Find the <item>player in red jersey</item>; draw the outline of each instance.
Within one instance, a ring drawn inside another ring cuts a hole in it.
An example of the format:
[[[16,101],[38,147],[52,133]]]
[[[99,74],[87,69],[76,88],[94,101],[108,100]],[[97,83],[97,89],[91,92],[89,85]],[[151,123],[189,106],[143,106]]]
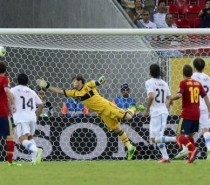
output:
[[[4,62],[0,61],[0,136],[4,138],[6,138],[6,145],[7,157],[8,165],[11,166],[16,165],[20,166],[21,165],[14,162],[13,163],[14,145],[15,145],[13,137],[13,130],[11,121],[9,115],[10,115],[9,108],[9,104],[13,107],[13,112],[17,111],[16,110],[16,108],[14,104],[14,100],[13,95],[10,90],[9,83],[9,79],[5,75],[6,70],[6,66]]]
[[[204,89],[201,84],[197,81],[196,81],[191,78],[193,71],[192,67],[189,65],[185,65],[183,68],[183,74],[184,78],[185,79],[180,82],[179,89],[178,93],[170,98],[169,104],[172,104],[172,101],[182,98],[182,110],[180,122],[179,122],[177,130],[177,144],[181,147],[182,143],[184,145],[188,148],[189,153],[189,157],[188,158],[187,163],[192,163],[196,157],[197,149],[195,145],[194,139],[193,137],[195,132],[198,132],[199,128],[199,121],[200,113],[199,104],[200,106],[199,100],[199,96],[203,97],[208,109],[209,117],[210,115],[210,105],[209,100]]]

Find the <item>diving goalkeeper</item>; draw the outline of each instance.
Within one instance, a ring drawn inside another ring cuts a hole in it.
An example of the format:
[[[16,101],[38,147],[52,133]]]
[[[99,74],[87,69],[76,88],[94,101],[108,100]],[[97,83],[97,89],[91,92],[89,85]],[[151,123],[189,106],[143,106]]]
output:
[[[136,147],[131,144],[127,136],[127,135],[121,127],[120,122],[120,120],[124,119],[125,120],[129,120],[133,117],[136,110],[136,109],[141,110],[144,108],[140,105],[136,107],[131,107],[127,110],[124,110],[119,108],[111,102],[99,95],[98,91],[97,91],[96,87],[106,82],[104,81],[106,80],[104,76],[100,77],[98,80],[85,83],[85,79],[80,75],[78,75],[72,78],[72,80],[73,90],[63,90],[57,87],[52,87],[49,83],[42,79],[37,79],[36,81],[37,85],[38,85],[43,88],[46,88],[53,92],[65,95],[67,97],[71,97],[80,101],[88,108],[95,112],[99,115],[106,125],[110,131],[112,131],[116,133],[127,148],[127,160],[131,160],[136,150]]]

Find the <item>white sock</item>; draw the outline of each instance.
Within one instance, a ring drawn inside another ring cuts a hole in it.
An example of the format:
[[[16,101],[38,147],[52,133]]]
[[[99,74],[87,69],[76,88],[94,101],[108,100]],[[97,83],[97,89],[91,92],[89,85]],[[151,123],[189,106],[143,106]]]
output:
[[[35,140],[34,139],[32,139],[28,141],[32,141],[30,142],[36,146]]]
[[[182,153],[184,151],[188,151],[188,148],[184,145],[182,143]]]
[[[163,136],[161,137],[156,137],[155,139],[155,143],[161,143],[172,142],[176,142],[176,137],[170,136]]]
[[[38,149],[37,148],[32,142],[28,140],[24,140],[22,143],[23,146],[28,150],[32,152],[37,152]]]
[[[169,158],[169,157],[166,150],[165,143],[158,143],[157,145],[162,155],[162,158],[166,160],[170,159]]]
[[[210,150],[210,132],[205,132],[203,135],[205,140],[205,145],[206,143],[207,150]]]
[[[32,152],[31,155],[32,162],[34,162],[35,161],[38,150],[38,149],[32,142],[28,140],[24,140],[22,143],[23,146],[28,150]]]

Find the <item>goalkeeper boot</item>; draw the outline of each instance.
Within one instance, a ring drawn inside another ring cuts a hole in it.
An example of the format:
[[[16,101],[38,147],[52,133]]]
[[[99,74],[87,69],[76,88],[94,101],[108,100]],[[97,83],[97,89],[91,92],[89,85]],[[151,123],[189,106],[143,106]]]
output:
[[[127,151],[127,160],[132,160],[133,157],[136,150],[136,147],[134,146],[132,146],[130,150]]]
[[[7,162],[8,166],[19,166],[17,167],[23,166],[19,163],[17,163],[13,161],[12,163],[8,162],[8,164]]]
[[[127,110],[127,111],[130,115],[134,116],[134,115],[136,111],[136,107],[134,106],[130,106]]]
[[[136,110],[138,111],[142,111],[146,109],[145,108],[143,105],[140,104],[136,106]]]
[[[134,115],[136,111],[140,111],[144,110],[144,106],[142,105],[139,105],[135,106],[130,106],[127,111],[132,115]]]
[[[188,154],[188,150],[183,150],[181,151],[173,158],[178,159],[179,159],[187,156]]]
[[[42,159],[43,151],[43,149],[39,148],[38,149],[37,156],[36,157],[35,164],[40,164]]]

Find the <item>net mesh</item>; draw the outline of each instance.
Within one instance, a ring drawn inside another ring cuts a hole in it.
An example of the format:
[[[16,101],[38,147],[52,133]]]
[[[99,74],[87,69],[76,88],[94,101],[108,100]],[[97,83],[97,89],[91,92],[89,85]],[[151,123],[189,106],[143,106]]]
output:
[[[203,48],[210,48],[210,35],[184,35],[174,34],[172,35],[118,35],[6,35],[0,36],[0,45],[12,47],[30,48],[51,49],[86,51],[148,51],[148,49],[155,51],[171,50],[176,49],[181,50]]]
[[[0,45],[6,46],[7,53],[3,60],[5,60],[8,66],[8,75],[10,79],[12,87],[16,85],[16,78],[19,73],[26,73],[30,78],[29,86],[37,92],[38,88],[35,83],[35,79],[43,78],[51,83],[52,86],[57,86],[64,89],[71,89],[71,79],[73,74],[82,74],[87,81],[98,78],[103,74],[107,79],[106,83],[98,88],[101,95],[111,101],[116,97],[121,95],[120,88],[122,84],[128,83],[131,90],[130,97],[135,98],[136,102],[146,105],[147,98],[144,83],[149,77],[149,66],[153,63],[159,63],[163,71],[164,75],[163,79],[167,81],[171,88],[172,94],[176,93],[179,82],[182,78],[182,66],[186,63],[191,64],[195,56],[202,56],[207,63],[206,72],[208,74],[210,70],[209,45],[209,35],[177,35],[147,35],[141,36],[103,35],[0,35]],[[51,103],[53,110],[51,117],[44,116],[39,120],[34,138],[38,146],[44,149],[43,160],[76,160],[109,159],[125,159],[126,155],[126,150],[123,144],[114,133],[109,132],[99,117],[90,111],[87,115],[79,117],[71,117],[63,116],[61,112],[63,104],[67,99],[59,95],[46,91],[47,101]],[[122,122],[122,126],[127,133],[131,141],[137,148],[137,152],[133,159],[159,159],[161,156],[157,147],[149,142],[149,118],[145,118],[139,112],[132,121],[126,122]],[[179,118],[181,104],[177,101],[171,110],[166,129],[165,134],[171,136],[175,136],[177,125]],[[16,137],[15,159],[22,160],[29,160],[29,153],[18,142]],[[196,141],[200,151],[198,157],[202,159],[206,159],[206,150],[203,138],[200,133],[196,135]],[[177,154],[179,150],[175,143],[167,143],[167,149],[171,159]],[[4,139],[1,139],[0,159],[5,161]]]

